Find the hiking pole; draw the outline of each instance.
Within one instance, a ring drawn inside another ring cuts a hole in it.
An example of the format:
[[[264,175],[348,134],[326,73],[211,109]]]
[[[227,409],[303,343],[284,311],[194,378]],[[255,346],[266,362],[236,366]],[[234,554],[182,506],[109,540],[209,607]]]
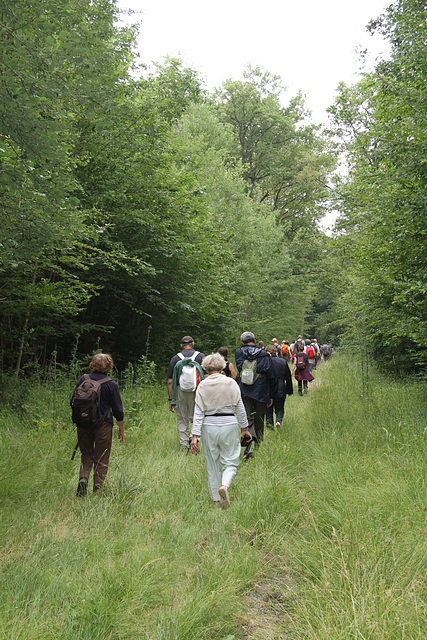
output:
[[[79,438],[78,436],[78,440],[74,449],[73,453],[71,457],[72,462],[73,461],[75,456],[81,440],[82,436],[81,434]]]
[[[79,444],[79,441],[78,441],[75,447],[71,457],[71,461],[73,461],[75,457]]]

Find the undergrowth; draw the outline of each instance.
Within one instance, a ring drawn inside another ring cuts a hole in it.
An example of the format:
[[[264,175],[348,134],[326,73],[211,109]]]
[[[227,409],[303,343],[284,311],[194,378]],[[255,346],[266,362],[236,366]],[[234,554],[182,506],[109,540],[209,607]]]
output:
[[[50,384],[13,384],[1,407],[0,450],[0,498],[2,503],[0,569],[0,638],[6,640],[142,640],[262,640],[267,638],[301,640],[418,640],[425,637],[425,479],[426,387],[410,379],[391,380],[371,370],[369,392],[363,396],[357,364],[339,354],[315,372],[316,379],[306,397],[293,396],[286,401],[284,423],[276,432],[267,430],[265,440],[255,458],[241,465],[230,491],[232,506],[224,512],[210,504],[203,455],[188,456],[179,449],[175,416],[169,412],[165,385],[123,385],[126,441],[120,445],[116,430],[108,477],[102,495],[75,498],[79,462],[70,460],[76,437],[70,422],[69,399],[74,382],[61,378]]]

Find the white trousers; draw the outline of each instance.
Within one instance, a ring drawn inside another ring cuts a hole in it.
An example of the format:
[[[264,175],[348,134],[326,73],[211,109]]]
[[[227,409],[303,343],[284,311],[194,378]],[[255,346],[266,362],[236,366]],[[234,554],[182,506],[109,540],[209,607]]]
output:
[[[177,388],[176,405],[175,410],[177,417],[177,422],[180,445],[187,447],[189,446],[190,432],[189,424],[192,423],[193,419],[195,403],[195,392],[185,392],[181,390],[179,386]]]
[[[220,501],[219,488],[223,485],[229,487],[237,471],[239,465],[241,448],[240,441],[240,433],[238,423],[224,426],[215,426],[203,424],[201,435],[203,447],[203,451],[207,472],[209,489],[212,500],[216,501]],[[221,466],[222,468],[222,480],[221,477]]]

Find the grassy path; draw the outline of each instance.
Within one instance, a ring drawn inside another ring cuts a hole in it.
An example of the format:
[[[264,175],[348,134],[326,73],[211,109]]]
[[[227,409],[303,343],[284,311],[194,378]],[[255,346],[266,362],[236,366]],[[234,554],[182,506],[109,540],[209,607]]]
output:
[[[102,496],[75,499],[78,463],[69,461],[75,442],[69,423],[67,400],[69,388],[17,388],[11,406],[2,409],[0,420],[1,577],[0,582],[0,640],[272,640],[420,639],[427,637],[425,598],[426,519],[425,438],[427,412],[425,386],[413,382],[399,383],[371,375],[369,400],[361,398],[361,385],[349,360],[338,356],[319,371],[316,384],[305,398],[294,396],[286,402],[284,423],[278,432],[269,431],[256,459],[241,465],[230,493],[232,507],[224,512],[210,505],[203,456],[185,456],[178,448],[174,416],[168,412],[165,388],[125,390],[127,443],[114,442],[108,481]]]

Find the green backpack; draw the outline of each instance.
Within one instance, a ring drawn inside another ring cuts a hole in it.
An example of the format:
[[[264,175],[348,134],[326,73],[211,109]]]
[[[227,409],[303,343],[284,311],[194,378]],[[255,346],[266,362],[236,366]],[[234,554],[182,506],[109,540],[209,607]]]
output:
[[[242,365],[241,374],[241,382],[244,384],[249,386],[254,384],[261,374],[257,374],[257,359],[251,360],[245,359]]]

